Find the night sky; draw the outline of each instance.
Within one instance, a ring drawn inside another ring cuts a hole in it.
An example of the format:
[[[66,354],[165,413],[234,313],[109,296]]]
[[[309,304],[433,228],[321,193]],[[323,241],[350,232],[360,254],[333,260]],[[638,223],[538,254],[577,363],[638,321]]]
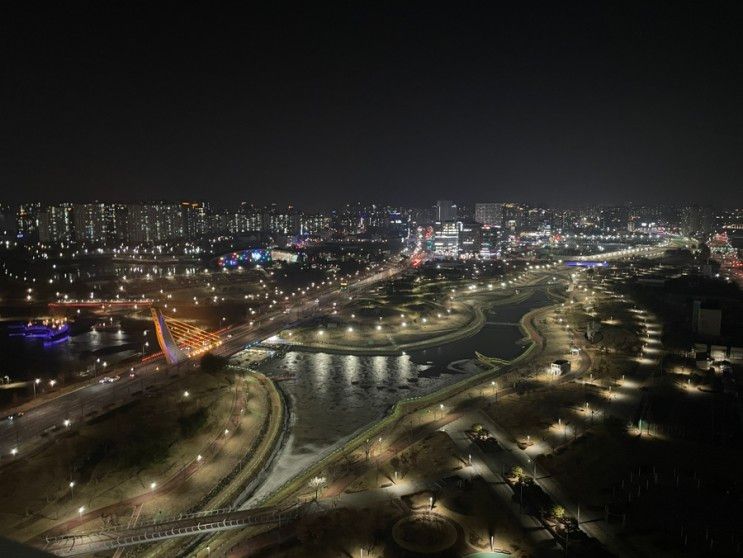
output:
[[[632,202],[743,204],[743,10],[740,2],[404,2],[245,2],[232,12],[213,2],[98,2],[20,2],[0,8],[0,127],[0,197],[7,201],[179,199],[208,199],[224,205],[241,201],[290,203],[309,208],[358,200],[424,206],[441,197],[464,202],[513,200],[559,206]]]

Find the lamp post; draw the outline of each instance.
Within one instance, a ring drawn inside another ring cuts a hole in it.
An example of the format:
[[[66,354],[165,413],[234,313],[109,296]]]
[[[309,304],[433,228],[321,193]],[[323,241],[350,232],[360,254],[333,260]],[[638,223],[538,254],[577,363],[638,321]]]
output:
[[[37,395],[37,385],[41,383],[41,379],[40,378],[36,378],[33,383],[34,395],[34,399]]]

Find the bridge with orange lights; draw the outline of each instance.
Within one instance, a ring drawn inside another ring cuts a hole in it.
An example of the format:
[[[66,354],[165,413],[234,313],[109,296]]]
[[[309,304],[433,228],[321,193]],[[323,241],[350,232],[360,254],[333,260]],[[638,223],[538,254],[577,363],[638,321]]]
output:
[[[87,309],[100,310],[123,309],[131,309],[148,308],[155,302],[150,299],[131,299],[127,300],[121,299],[110,299],[106,300],[100,299],[89,299],[87,300],[63,300],[49,303],[48,306],[51,310],[72,309]]]

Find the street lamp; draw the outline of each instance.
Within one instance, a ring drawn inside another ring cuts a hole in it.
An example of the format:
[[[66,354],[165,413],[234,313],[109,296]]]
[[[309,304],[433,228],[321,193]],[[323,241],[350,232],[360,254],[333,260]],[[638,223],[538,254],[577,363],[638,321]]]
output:
[[[156,489],[157,485],[157,483],[153,481],[153,482],[150,483],[150,488],[153,492]]]
[[[37,385],[41,383],[41,379],[40,378],[36,378],[33,383],[34,394],[34,398],[36,397],[37,393]]]
[[[80,506],[78,509],[78,511],[80,519],[82,519],[82,514],[84,513],[85,509],[85,507],[84,506]]]
[[[75,483],[76,482],[73,481],[69,482],[69,486],[71,494],[71,497],[75,496],[74,495],[74,489]]]

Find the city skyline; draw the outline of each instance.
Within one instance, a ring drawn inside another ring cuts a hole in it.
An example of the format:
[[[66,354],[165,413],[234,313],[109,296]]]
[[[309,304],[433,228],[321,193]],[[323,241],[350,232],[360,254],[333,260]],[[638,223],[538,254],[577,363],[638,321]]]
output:
[[[457,257],[462,253],[491,257],[497,251],[493,247],[497,243],[526,234],[536,234],[545,238],[553,235],[610,232],[619,235],[667,235],[676,233],[698,235],[708,239],[712,233],[743,228],[743,209],[693,205],[619,206],[595,206],[565,209],[539,207],[507,202],[482,202],[472,205],[458,204],[453,200],[437,200],[428,206],[414,208],[398,207],[381,204],[346,204],[327,211],[308,211],[289,205],[274,204],[259,206],[243,202],[226,209],[217,208],[207,202],[179,202],[157,201],[134,203],[74,203],[44,204],[37,202],[0,206],[0,235],[8,242],[25,244],[117,246],[147,244],[174,241],[203,241],[212,236],[251,234],[253,245],[300,244],[312,238],[343,238],[360,234],[400,239],[433,234],[437,253]]]
[[[743,3],[739,1],[657,0],[538,2],[407,0],[236,3],[25,0],[0,6],[0,357],[0,556],[262,558],[602,558],[743,556],[743,156]]]

